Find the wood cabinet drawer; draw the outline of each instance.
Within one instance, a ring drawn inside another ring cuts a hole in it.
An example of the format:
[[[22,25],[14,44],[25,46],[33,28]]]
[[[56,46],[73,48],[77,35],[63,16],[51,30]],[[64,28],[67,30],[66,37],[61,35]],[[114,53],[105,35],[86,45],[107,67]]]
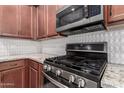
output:
[[[39,68],[39,63],[36,62],[32,60],[29,60],[29,66],[33,67],[33,68],[38,70]]]
[[[14,61],[8,61],[4,63],[0,63],[0,70],[4,70],[18,67],[25,66],[25,61],[23,60],[18,60]]]

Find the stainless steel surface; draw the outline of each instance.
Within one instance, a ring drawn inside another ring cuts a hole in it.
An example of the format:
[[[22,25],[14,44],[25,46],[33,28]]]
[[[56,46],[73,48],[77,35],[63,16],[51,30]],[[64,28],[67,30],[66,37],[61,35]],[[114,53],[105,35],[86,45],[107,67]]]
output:
[[[89,43],[81,44],[81,46],[84,46],[86,44],[103,44],[104,48],[103,49],[105,50],[101,51],[97,51],[89,48],[89,50],[83,50],[71,49],[66,49],[66,51],[77,51],[84,52],[88,52],[101,53],[108,53],[107,47],[107,43],[105,42],[87,42]],[[78,42],[77,44],[79,44]],[[72,42],[72,44],[73,44],[73,43]]]
[[[46,73],[42,72],[47,79],[52,83],[60,88],[68,88],[68,87],[64,85],[53,79],[51,78],[53,77],[48,76]]]
[[[80,88],[85,87],[85,81],[83,79],[79,79],[78,82],[78,87]]]
[[[74,75],[70,75],[69,78],[69,83],[73,83],[75,80],[75,76]]]
[[[64,26],[59,27],[56,29],[57,31],[58,32],[67,30],[78,26],[82,26],[81,25],[90,23],[90,20],[86,19],[87,18],[83,18],[82,20],[69,24],[68,24]]]
[[[52,69],[52,68],[49,64],[47,67],[47,71],[51,71]]]
[[[101,5],[101,13],[98,15],[88,18],[84,18],[76,22],[72,23],[59,27],[55,30],[57,30],[57,32],[65,31],[69,29],[83,25],[95,22],[99,21],[104,20],[103,14],[104,16],[103,11],[103,5]],[[63,11],[69,7],[71,6],[66,6],[64,7],[57,12],[58,13],[62,12]]]
[[[50,83],[46,83],[43,87],[44,88],[57,88],[59,87],[53,84],[54,83],[48,82]]]
[[[62,73],[62,71],[60,70],[56,70],[56,76],[60,76]]]
[[[72,74],[75,78],[74,83],[77,84],[78,87],[79,79],[81,79],[85,81],[85,87],[88,88],[97,88],[97,82],[87,79],[78,75],[75,74],[77,73],[71,73],[69,72],[56,67],[52,66],[52,68],[51,72],[55,74],[56,74],[56,71],[59,70],[61,71],[61,75],[60,76],[68,80],[69,82],[69,78]],[[45,65],[47,65],[46,63]],[[52,78],[52,77],[51,76],[51,78]]]
[[[98,15],[88,18],[89,19],[89,23],[90,21],[91,23],[96,21],[103,20],[104,19],[103,15],[104,16],[103,12],[104,12],[103,8],[104,8],[102,4],[101,6],[101,13]]]
[[[66,51],[78,51],[82,52],[80,51],[85,52],[89,52],[102,53],[108,53],[105,51],[99,51],[87,50],[73,50],[69,49]]]
[[[55,57],[48,59],[44,62],[44,71],[46,75],[47,73],[47,79],[49,76],[50,80],[53,79],[52,82],[53,82],[54,78],[56,82],[58,82],[63,85],[69,87],[93,88],[101,87],[100,86],[100,80],[102,76],[107,65],[107,43],[105,42],[92,42],[87,43],[77,43],[67,44],[66,49],[66,55],[62,56]],[[92,59],[94,59],[88,62],[91,62],[84,65],[83,66],[81,62],[86,62],[83,60],[87,60],[91,58]],[[79,52],[74,52],[76,51],[81,51]],[[96,64],[97,62],[101,62],[97,64]],[[79,68],[76,67],[81,67],[81,69]],[[89,67],[92,66],[93,68]],[[72,58],[74,57],[75,59]],[[96,61],[95,59],[96,57]],[[86,65],[86,69],[85,67]],[[97,60],[98,59],[100,60]],[[78,63],[75,63],[76,62]],[[60,86],[61,88],[61,85]]]
[[[47,70],[45,69],[47,69],[47,65],[43,65],[43,69]]]

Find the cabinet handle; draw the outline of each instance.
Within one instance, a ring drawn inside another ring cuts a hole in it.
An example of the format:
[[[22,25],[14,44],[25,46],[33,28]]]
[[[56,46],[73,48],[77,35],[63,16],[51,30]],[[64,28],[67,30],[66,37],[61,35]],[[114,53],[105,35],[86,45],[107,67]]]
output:
[[[110,5],[110,16],[112,16],[112,5]]]
[[[10,64],[10,66],[16,66],[17,64],[18,63],[14,64]]]

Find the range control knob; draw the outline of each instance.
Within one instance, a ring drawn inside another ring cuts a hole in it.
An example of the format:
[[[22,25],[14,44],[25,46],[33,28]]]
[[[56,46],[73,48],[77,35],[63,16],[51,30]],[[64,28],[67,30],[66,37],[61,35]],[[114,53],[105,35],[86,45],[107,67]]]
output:
[[[47,70],[47,66],[46,63],[43,67],[44,70]]]
[[[62,71],[60,70],[56,70],[56,76],[60,76],[62,73]]]
[[[49,64],[47,67],[47,71],[51,71],[52,68]]]
[[[69,77],[69,83],[73,83],[75,80],[75,76],[71,75]]]
[[[78,87],[81,88],[85,87],[85,80],[81,79],[79,79],[78,82]]]

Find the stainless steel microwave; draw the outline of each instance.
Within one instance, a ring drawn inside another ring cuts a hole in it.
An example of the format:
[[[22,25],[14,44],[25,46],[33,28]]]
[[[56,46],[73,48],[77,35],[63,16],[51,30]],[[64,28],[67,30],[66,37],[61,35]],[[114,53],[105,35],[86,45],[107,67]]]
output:
[[[56,21],[56,28],[57,32],[59,32],[63,34],[74,34],[80,32],[86,32],[100,30],[105,29],[104,22],[103,24],[104,19],[103,14],[103,6],[101,5],[68,5],[62,8],[58,11],[57,10]]]

